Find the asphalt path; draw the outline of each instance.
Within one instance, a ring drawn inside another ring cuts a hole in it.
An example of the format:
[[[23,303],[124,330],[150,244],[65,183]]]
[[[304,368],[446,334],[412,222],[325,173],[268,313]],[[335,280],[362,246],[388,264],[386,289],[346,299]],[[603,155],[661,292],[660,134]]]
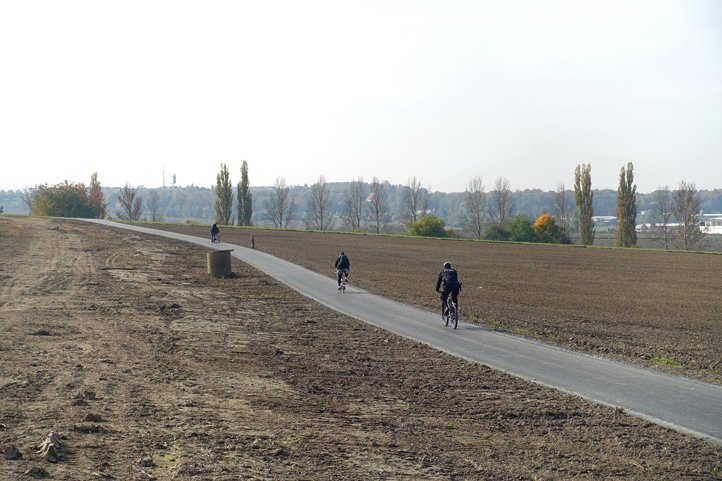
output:
[[[722,387],[589,355],[578,353],[461,321],[456,330],[443,325],[439,313],[428,312],[375,295],[349,284],[345,293],[338,292],[335,279],[321,275],[263,252],[227,243],[212,243],[207,239],[110,221],[92,220],[97,223],[175,239],[218,250],[232,250],[232,256],[266,273],[304,295],[339,312],[455,356],[483,364],[521,378],[579,396],[594,402],[623,409],[628,413],[658,424],[722,445]]]

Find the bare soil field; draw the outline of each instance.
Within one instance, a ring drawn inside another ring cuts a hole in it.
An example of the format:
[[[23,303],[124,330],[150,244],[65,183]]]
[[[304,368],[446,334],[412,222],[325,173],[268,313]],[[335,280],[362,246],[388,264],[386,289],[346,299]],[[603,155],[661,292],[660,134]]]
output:
[[[235,480],[701,480],[722,479],[722,448],[608,408],[460,360],[338,314],[307,299],[234,259],[232,279],[213,279],[206,274],[206,248],[77,221],[0,217],[0,422],[0,479]],[[387,293],[414,288],[413,280],[400,279],[398,287],[384,284],[393,278],[363,267],[362,259],[373,256],[373,246],[364,257],[355,245],[350,250],[354,278]],[[57,433],[62,445],[55,464],[41,459],[35,449],[51,431]],[[426,287],[439,261],[414,261]],[[255,232],[258,246],[268,250],[278,233]],[[334,253],[348,243],[343,236],[322,255],[328,269]],[[303,250],[323,249],[304,237]],[[408,246],[398,260],[415,258]],[[465,278],[467,298],[476,281]],[[238,230],[239,242],[251,234]],[[231,230],[223,229],[224,240],[230,240]],[[477,283],[491,291],[483,278]]]
[[[499,243],[351,234],[231,228],[223,228],[223,241],[250,247],[250,236],[254,235],[257,248],[333,278],[333,261],[343,249],[351,258],[351,283],[372,292],[429,310],[439,309],[434,286],[443,261],[449,261],[457,267],[463,284],[460,300],[462,320],[475,322],[573,349],[722,384],[722,255],[653,250],[593,248],[568,246]],[[208,228],[173,225],[153,225],[160,228],[206,237]]]

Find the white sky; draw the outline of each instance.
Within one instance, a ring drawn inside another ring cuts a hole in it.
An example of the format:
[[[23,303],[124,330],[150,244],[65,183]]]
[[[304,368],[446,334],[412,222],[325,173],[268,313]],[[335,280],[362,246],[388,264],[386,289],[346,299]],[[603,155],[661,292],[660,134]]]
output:
[[[322,174],[328,182],[377,177],[402,185],[414,176],[435,190],[463,191],[472,177],[480,174],[489,190],[497,177],[508,178],[512,189],[572,187],[574,166],[591,162],[593,188],[616,188],[621,167],[632,160],[640,193],[689,179],[702,189],[722,188],[722,0],[638,0],[302,1],[51,1],[0,1],[0,190],[67,181],[88,183],[94,171],[104,186],[159,186],[175,172],[179,185],[213,185],[221,163],[227,163],[234,183],[240,180],[240,162],[248,160],[251,185],[269,185],[282,176],[288,185],[311,184]]]

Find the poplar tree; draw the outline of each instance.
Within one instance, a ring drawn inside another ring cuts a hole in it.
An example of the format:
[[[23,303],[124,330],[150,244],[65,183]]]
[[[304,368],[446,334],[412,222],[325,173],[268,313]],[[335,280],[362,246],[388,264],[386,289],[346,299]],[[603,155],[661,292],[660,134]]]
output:
[[[564,183],[558,184],[554,199],[554,217],[559,228],[566,233],[570,231],[570,208],[567,201],[566,191]]]
[[[252,205],[252,194],[249,183],[248,168],[248,163],[244,159],[241,169],[241,179],[237,186],[237,198],[238,224],[241,226],[251,226],[252,224],[251,218],[253,210]]]
[[[634,184],[633,165],[630,161],[625,168],[621,169],[616,199],[616,205],[617,227],[615,231],[615,245],[618,247],[631,247],[636,246],[637,241],[636,226],[636,185]]]
[[[94,211],[97,218],[104,219],[107,215],[107,209],[108,203],[105,198],[98,176],[97,172],[92,174],[88,194],[89,202]]]
[[[216,192],[215,209],[215,222],[224,225],[232,225],[233,192],[228,169],[226,164],[222,163],[220,172],[217,176],[215,191]]]
[[[575,192],[575,198],[578,214],[578,220],[581,237],[581,241],[583,245],[592,245],[594,241],[593,208],[593,193],[591,187],[591,164],[579,164],[575,169],[575,182],[574,186]]]

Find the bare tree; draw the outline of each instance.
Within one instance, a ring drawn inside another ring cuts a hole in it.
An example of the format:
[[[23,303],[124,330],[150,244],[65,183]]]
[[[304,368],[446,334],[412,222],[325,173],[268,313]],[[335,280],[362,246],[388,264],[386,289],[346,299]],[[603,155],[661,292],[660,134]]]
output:
[[[677,230],[678,242],[678,247],[687,250],[691,250],[698,241],[702,239],[703,234],[699,227],[701,212],[701,198],[694,183],[689,183],[683,180],[673,195],[673,201],[672,210],[678,224]]]
[[[490,192],[491,200],[491,206],[490,210],[496,222],[502,225],[507,225],[513,214],[513,201],[509,181],[500,177],[496,181],[494,190]]]
[[[274,227],[283,228],[288,227],[295,217],[296,211],[295,200],[290,197],[290,188],[286,186],[284,177],[276,178],[275,185],[270,195],[265,199],[264,204],[265,208],[264,217],[272,223]]]
[[[593,206],[593,193],[591,187],[591,164],[579,164],[575,169],[575,199],[577,207],[581,240],[583,245],[592,245],[594,241]]]
[[[366,199],[365,189],[365,185],[361,177],[356,180],[350,182],[344,200],[344,210],[342,216],[343,222],[346,227],[353,231],[358,231],[362,229],[363,216],[364,212],[364,203]]]
[[[164,218],[164,213],[162,208],[160,204],[160,197],[157,191],[155,189],[149,193],[148,199],[146,202],[146,206],[150,214],[150,220],[153,222],[163,222]]]
[[[481,239],[483,233],[483,229],[485,217],[486,197],[484,185],[480,176],[476,176],[470,181],[466,191],[464,200],[468,227],[474,234],[477,239]]]
[[[411,222],[416,222],[420,216],[421,217],[426,214],[428,205],[428,191],[422,188],[420,183],[415,176],[411,179],[409,179],[408,183],[404,190],[404,218]]]
[[[34,210],[33,203],[35,198],[37,194],[38,188],[37,187],[33,188],[25,188],[21,194],[21,198],[27,209],[29,214],[34,214]]]
[[[558,183],[554,199],[554,215],[556,223],[561,230],[568,233],[571,223],[571,209],[566,194],[564,183]]]
[[[308,203],[308,217],[306,223],[307,227],[313,230],[331,230],[334,225],[334,220],[333,215],[330,209],[330,190],[323,175],[321,175],[315,184],[311,185],[310,196]]]
[[[230,178],[228,169],[225,163],[221,163],[221,171],[217,174],[217,180],[215,188],[216,197],[215,204],[215,222],[224,225],[232,225],[232,219],[233,197],[234,195],[232,185]]]
[[[248,164],[244,159],[241,169],[241,179],[237,186],[237,200],[238,220],[238,224],[242,226],[252,226],[251,216],[252,218],[252,192],[249,185]]]
[[[383,231],[386,227],[388,220],[388,205],[386,192],[388,185],[388,181],[380,181],[378,178],[374,177],[371,182],[369,194],[367,198],[367,203],[370,221],[374,229],[377,234]]]
[[[671,194],[668,186],[659,186],[654,193],[655,204],[653,210],[656,223],[656,230],[662,236],[659,240],[661,245],[663,245],[665,249],[669,249],[672,236],[672,230],[669,225],[672,214],[671,198]]]
[[[618,247],[629,247],[636,246],[637,241],[636,226],[636,185],[634,184],[633,163],[629,162],[626,167],[621,169],[616,199],[616,207],[617,227],[615,231],[615,245]]]
[[[140,219],[142,211],[142,197],[138,195],[136,189],[131,187],[127,182],[124,187],[122,187],[119,193],[118,201],[120,208],[117,212],[117,217],[124,220],[137,221]]]

